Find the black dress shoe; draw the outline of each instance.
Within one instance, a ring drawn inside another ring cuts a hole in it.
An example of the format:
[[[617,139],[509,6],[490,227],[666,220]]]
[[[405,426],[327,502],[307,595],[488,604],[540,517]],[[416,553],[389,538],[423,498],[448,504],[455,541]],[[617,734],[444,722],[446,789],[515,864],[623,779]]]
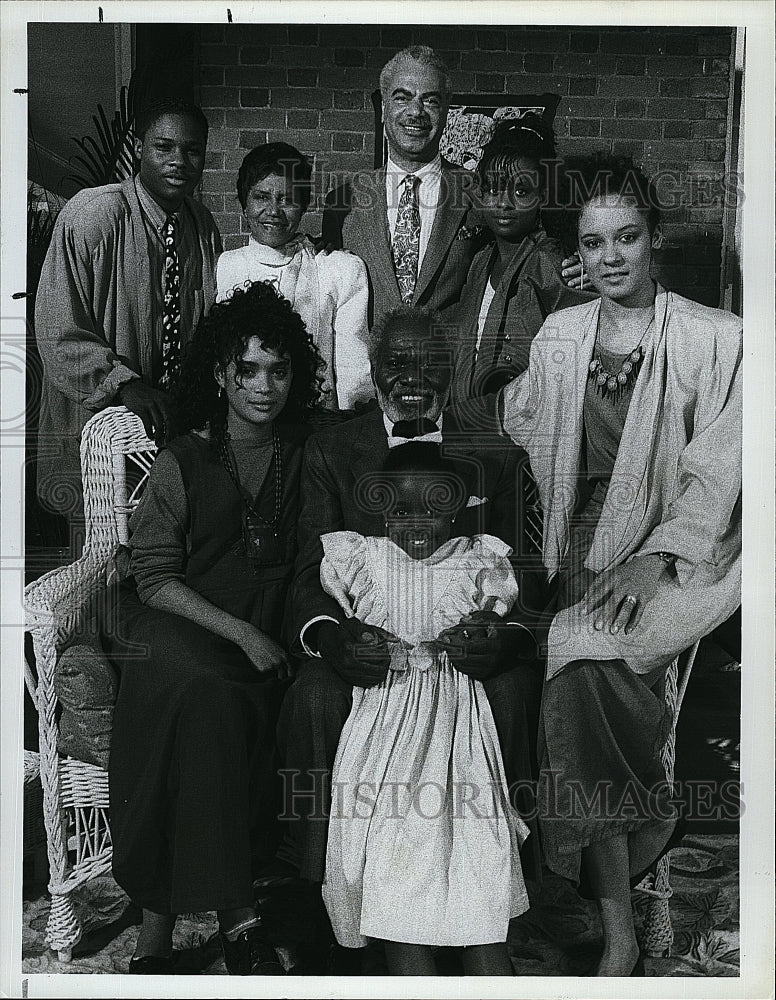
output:
[[[233,943],[222,932],[220,936],[226,967],[230,975],[285,975],[284,969],[273,946],[269,941],[262,926],[258,925],[243,931]]]
[[[169,956],[151,956],[133,957],[130,961],[127,973],[135,975],[174,975],[176,972],[175,968],[174,953]]]
[[[633,968],[629,975],[631,977],[645,977],[646,975],[643,958],[643,957],[640,953]]]
[[[332,947],[330,953],[328,974],[336,976],[357,976],[362,975],[363,961],[366,956],[366,947],[356,948],[347,948],[335,943]]]

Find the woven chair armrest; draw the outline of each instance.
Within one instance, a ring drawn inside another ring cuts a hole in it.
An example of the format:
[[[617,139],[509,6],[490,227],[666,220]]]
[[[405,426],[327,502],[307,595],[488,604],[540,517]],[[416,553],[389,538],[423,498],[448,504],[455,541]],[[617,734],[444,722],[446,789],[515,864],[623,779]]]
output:
[[[24,598],[26,629],[32,632],[48,632],[55,631],[59,640],[64,641],[71,637],[80,614],[89,604],[100,589],[106,586],[108,574],[112,566],[112,561],[86,554],[75,562],[53,569],[25,587]]]

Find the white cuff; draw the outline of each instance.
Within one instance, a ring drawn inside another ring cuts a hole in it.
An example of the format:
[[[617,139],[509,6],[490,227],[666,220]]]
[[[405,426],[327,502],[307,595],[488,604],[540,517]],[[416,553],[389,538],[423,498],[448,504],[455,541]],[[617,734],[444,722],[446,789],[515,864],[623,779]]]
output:
[[[320,652],[315,651],[308,646],[305,641],[305,634],[310,627],[314,624],[321,621],[331,621],[338,625],[341,623],[336,619],[327,615],[319,615],[306,623],[302,628],[300,632],[300,642],[306,654],[311,657],[316,658],[321,658]]]

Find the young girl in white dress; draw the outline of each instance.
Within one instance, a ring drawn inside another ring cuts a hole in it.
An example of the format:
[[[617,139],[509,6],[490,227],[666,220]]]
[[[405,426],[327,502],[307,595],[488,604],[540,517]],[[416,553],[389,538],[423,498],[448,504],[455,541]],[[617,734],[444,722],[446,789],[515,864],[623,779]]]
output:
[[[277,142],[256,146],[245,156],[237,176],[237,196],[251,234],[247,245],[221,254],[216,265],[217,302],[228,299],[234,288],[258,281],[270,282],[301,316],[312,339],[325,361],[322,405],[331,410],[353,409],[374,396],[367,349],[368,278],[364,262],[356,255],[342,251],[317,253],[309,237],[297,231],[310,202],[312,167],[305,156],[288,143]]]
[[[390,450],[378,487],[385,495],[386,536],[369,538],[347,530],[322,535],[321,583],[348,615],[395,635],[387,681],[372,688],[353,688],[353,707],[341,735],[333,772],[332,801],[323,896],[338,943],[346,947],[363,947],[369,937],[384,940],[390,974],[434,975],[433,946],[462,946],[466,974],[512,975],[506,943],[508,920],[529,908],[518,849],[528,830],[509,803],[501,754],[491,710],[481,683],[454,668],[435,639],[467,615],[485,610],[506,616],[518,594],[507,545],[493,536],[450,537],[456,513],[466,501],[463,483],[435,444],[412,442]]]

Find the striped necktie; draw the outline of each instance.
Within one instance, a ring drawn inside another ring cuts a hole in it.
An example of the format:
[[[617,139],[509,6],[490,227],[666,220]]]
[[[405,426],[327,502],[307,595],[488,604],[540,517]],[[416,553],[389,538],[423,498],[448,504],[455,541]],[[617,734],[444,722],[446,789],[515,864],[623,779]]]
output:
[[[411,302],[417,280],[418,272],[421,222],[417,194],[418,178],[410,174],[403,179],[404,189],[399,202],[392,249],[396,276],[401,298],[404,303]]]
[[[163,274],[162,359],[162,371],[159,381],[159,387],[168,390],[180,367],[181,346],[180,331],[181,320],[180,305],[180,270],[176,244],[177,221],[175,215],[168,215],[163,228],[164,258]]]

